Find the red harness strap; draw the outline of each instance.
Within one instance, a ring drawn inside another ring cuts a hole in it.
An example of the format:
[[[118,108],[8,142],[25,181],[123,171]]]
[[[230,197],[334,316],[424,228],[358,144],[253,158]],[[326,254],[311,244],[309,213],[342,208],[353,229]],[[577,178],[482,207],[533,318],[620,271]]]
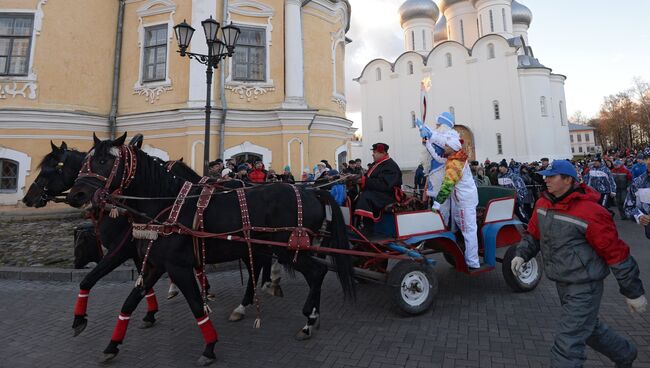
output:
[[[297,260],[298,252],[309,248],[311,243],[310,241],[309,232],[303,225],[303,208],[301,196],[299,192],[298,188],[292,185],[296,197],[297,207],[297,227],[293,229],[289,238],[288,245],[288,250],[295,250],[294,262],[298,261]]]
[[[215,187],[203,184],[210,178],[204,176],[199,183],[202,185],[202,190],[197,202],[197,208],[195,214],[193,226],[194,230],[204,231],[204,212],[208,205],[212,197]],[[198,239],[196,237],[192,237],[194,248],[194,252],[198,262],[199,267],[200,279],[203,297],[204,306],[204,310],[207,315],[210,311],[207,302],[207,276],[205,271],[206,259],[205,237],[201,239],[201,249],[199,249]]]

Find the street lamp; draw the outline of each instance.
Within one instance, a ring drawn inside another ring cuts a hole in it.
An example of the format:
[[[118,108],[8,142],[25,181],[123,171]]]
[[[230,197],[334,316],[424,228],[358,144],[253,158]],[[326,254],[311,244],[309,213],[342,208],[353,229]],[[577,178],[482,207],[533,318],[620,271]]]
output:
[[[218,68],[220,61],[225,58],[233,56],[234,50],[241,31],[238,27],[232,25],[228,25],[221,28],[221,37],[219,37],[220,24],[211,17],[201,22],[205,35],[207,47],[207,55],[192,53],[187,51],[195,29],[184,21],[174,26],[175,33],[179,48],[178,52],[183,57],[187,56],[188,58],[193,59],[207,66],[206,75],[207,90],[206,95],[205,118],[204,153],[203,171],[203,175],[207,176],[209,169],[208,165],[209,161],[210,143],[210,136],[211,94],[212,84],[213,68]]]

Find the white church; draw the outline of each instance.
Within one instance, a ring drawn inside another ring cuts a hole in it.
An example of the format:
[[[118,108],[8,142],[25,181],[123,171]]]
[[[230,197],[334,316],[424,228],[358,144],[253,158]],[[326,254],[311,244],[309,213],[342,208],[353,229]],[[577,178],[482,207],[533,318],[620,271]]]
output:
[[[528,40],[528,32],[532,19],[532,11],[515,0],[441,0],[438,7],[432,0],[408,0],[399,9],[401,25],[404,32],[405,52],[392,62],[382,59],[371,60],[355,80],[361,85],[363,144],[361,156],[364,162],[371,162],[370,147],[375,141],[390,144],[390,154],[405,171],[415,168],[422,157],[418,130],[415,126],[415,118],[420,116],[420,81],[429,76],[432,85],[427,95],[428,109],[426,123],[433,128],[437,115],[446,110],[454,114],[458,130],[464,140],[464,146],[471,159],[496,161],[513,158],[525,163],[543,158],[571,158],[564,84],[566,77],[541,64],[535,56]]]

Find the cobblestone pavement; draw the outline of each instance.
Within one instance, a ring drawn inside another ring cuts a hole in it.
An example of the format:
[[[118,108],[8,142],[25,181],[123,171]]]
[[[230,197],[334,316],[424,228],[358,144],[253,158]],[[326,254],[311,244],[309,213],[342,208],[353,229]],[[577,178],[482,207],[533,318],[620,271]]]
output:
[[[75,227],[86,221],[80,218],[57,219],[34,221],[17,221],[0,224],[0,266],[42,266],[72,268],[74,254],[73,243],[73,232]]]
[[[238,324],[225,321],[231,309],[237,305],[242,293],[238,272],[229,271],[210,275],[212,285],[218,296],[213,304],[212,318],[220,336],[215,367],[428,367],[549,367],[548,357],[560,311],[554,284],[545,278],[534,292],[517,294],[511,292],[501,277],[500,268],[479,277],[470,277],[456,273],[442,260],[435,268],[441,288],[432,310],[418,317],[406,317],[393,308],[386,287],[373,284],[360,284],[356,304],[343,303],[335,275],[329,273],[323,288],[321,328],[313,339],[303,342],[294,341],[293,335],[305,322],[300,312],[307,290],[302,279],[283,277],[284,299],[262,295],[262,329],[253,330],[254,309],[249,308],[247,318]],[[73,339],[71,328],[73,304],[78,290],[76,284],[0,280],[0,367],[190,367],[203,350],[202,338],[183,298],[164,300],[165,281],[158,286],[160,307],[159,322],[153,329],[143,330],[136,328],[145,309],[142,305],[134,314],[125,342],[118,357],[108,366],[96,363],[110,338],[121,303],[132,287],[132,282],[101,282],[91,293],[88,311],[89,325],[82,335]],[[650,367],[650,313],[635,316],[628,311],[613,277],[608,277],[600,316],[603,321],[635,342],[640,351],[635,367]],[[650,290],[650,247],[637,224],[619,222],[619,227],[641,266],[645,285]],[[589,349],[587,367],[614,367],[605,357]]]

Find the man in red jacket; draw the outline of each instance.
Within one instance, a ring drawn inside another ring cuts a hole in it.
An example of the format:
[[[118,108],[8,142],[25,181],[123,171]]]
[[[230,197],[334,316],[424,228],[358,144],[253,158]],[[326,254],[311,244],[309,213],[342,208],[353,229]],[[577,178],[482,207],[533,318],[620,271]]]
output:
[[[265,182],[267,177],[267,173],[262,162],[263,161],[256,161],[255,164],[254,168],[248,175],[249,178],[251,182],[256,183],[263,183]]]
[[[564,160],[556,160],[546,170],[541,171],[548,189],[537,202],[526,233],[516,249],[516,256],[511,263],[512,272],[519,273],[525,263],[542,251],[546,276],[555,282],[562,306],[562,313],[559,320],[559,330],[551,351],[551,367],[582,367],[586,358],[585,345],[587,344],[616,363],[617,368],[630,368],[637,355],[637,350],[633,343],[615,332],[598,320],[598,313],[603,293],[603,281],[612,271],[618,282],[620,291],[625,297],[630,310],[639,313],[646,311],[647,303],[637,264],[631,255],[629,247],[618,236],[615,224],[606,209],[598,204],[599,193],[584,184],[577,184],[577,173],[572,164]]]

